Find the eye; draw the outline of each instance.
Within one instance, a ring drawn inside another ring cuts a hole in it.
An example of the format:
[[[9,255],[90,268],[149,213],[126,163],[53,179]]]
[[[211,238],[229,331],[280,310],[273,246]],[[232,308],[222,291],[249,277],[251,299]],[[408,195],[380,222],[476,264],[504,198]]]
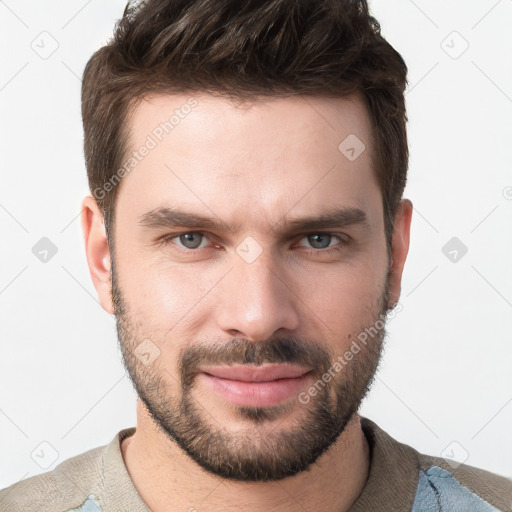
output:
[[[307,239],[308,243],[310,243],[314,249],[322,250],[330,248],[330,243],[332,242],[333,238],[339,240],[337,241],[343,240],[338,236],[334,234],[330,233],[319,232],[321,233],[313,233],[305,235],[303,239]]]
[[[201,244],[205,238],[204,234],[197,232],[188,232],[173,236],[168,239],[169,241],[175,238],[177,238],[180,244],[182,244],[186,249],[193,250],[197,249],[202,248]]]
[[[307,240],[311,247],[298,244],[299,247],[304,247],[305,251],[314,254],[327,253],[340,250],[350,242],[346,235],[323,232],[317,233],[309,233],[302,236],[301,240]],[[169,234],[161,239],[162,245],[172,245],[176,251],[184,253],[190,253],[197,252],[197,250],[207,248],[209,239],[203,232],[184,232],[180,233]],[[338,241],[338,243],[332,244],[333,241]],[[218,244],[213,243],[218,248]]]
[[[344,245],[349,242],[341,236],[333,233],[309,233],[303,237],[303,240],[307,240],[308,242],[314,249],[310,251],[315,253],[324,252],[328,252],[331,250],[338,250]],[[337,244],[331,245],[332,240],[336,240],[339,242]],[[299,244],[299,247],[306,247],[304,246]]]

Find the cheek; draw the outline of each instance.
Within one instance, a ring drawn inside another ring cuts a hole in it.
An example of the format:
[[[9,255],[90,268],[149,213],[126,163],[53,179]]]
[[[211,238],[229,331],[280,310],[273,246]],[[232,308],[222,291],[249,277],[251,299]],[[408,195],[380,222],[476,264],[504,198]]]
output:
[[[130,262],[126,261],[125,268],[119,270],[120,291],[128,307],[127,321],[130,333],[124,340],[126,346],[130,346],[135,352],[140,343],[149,339],[158,349],[158,356],[153,366],[141,370],[158,375],[170,385],[175,385],[178,373],[177,362],[180,349],[194,336],[191,327],[191,322],[202,304],[201,297],[205,294],[197,284],[198,277],[176,268],[163,270],[154,266],[146,259],[141,258],[137,264],[133,252]]]
[[[311,315],[313,311],[315,316],[323,321],[319,326],[329,338],[335,336],[339,339],[364,327],[371,323],[375,315],[380,314],[380,302],[385,283],[384,269],[380,269],[377,265],[365,264],[362,261],[360,265],[343,268],[342,266],[327,272],[322,276],[308,276],[302,286],[301,299],[307,305],[306,314]]]
[[[137,271],[128,272],[123,282],[123,291],[130,303],[133,310],[143,314],[146,322],[151,320],[165,324],[169,329],[207,293],[206,279],[196,272],[192,272],[187,269],[175,267],[171,268],[153,267],[147,262],[137,266]]]
[[[167,352],[189,337],[194,335],[192,325],[199,313],[205,311],[205,307],[209,308],[208,293],[219,279],[213,270],[209,272],[201,272],[199,266],[173,263],[159,255],[151,254],[134,246],[124,248],[124,252],[119,251],[119,262],[116,266],[118,270],[121,292],[129,307],[130,321],[138,336],[152,339]]]

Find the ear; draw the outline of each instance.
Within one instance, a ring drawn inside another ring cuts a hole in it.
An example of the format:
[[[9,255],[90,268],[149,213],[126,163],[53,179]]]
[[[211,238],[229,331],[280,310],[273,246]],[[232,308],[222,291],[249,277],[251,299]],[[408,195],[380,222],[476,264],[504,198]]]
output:
[[[392,243],[391,258],[389,266],[389,298],[388,307],[392,308],[398,303],[401,292],[401,282],[402,274],[409,248],[410,236],[410,229],[413,206],[411,201],[407,199],[402,199],[395,215]]]
[[[110,314],[114,314],[114,310],[111,292],[112,292],[110,270],[111,272],[111,261],[103,215],[94,198],[89,195],[83,199],[82,204],[81,223],[85,242],[86,256],[91,277],[99,298],[101,306]]]

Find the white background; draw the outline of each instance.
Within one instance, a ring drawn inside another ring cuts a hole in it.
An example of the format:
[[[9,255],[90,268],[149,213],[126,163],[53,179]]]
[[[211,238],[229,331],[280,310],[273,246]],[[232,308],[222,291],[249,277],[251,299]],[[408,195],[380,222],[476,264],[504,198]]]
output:
[[[453,458],[512,478],[512,265],[512,58],[512,0],[375,0],[370,4],[386,38],[403,56],[410,70],[407,97],[411,160],[406,196],[414,203],[411,246],[403,280],[402,311],[391,321],[384,359],[376,382],[361,411],[394,437],[424,453]],[[116,19],[123,13],[123,0],[0,1],[0,171],[0,218],[2,238],[0,288],[0,488],[52,468],[69,457],[109,442],[118,430],[135,425],[135,397],[118,353],[114,319],[99,306],[86,264],[79,218],[81,198],[88,192],[82,149],[80,106],[80,78],[89,56],[109,39]],[[59,249],[55,256],[43,264],[31,251],[41,237],[48,237]],[[455,236],[469,249],[457,262],[450,261],[441,248]],[[58,44],[56,51],[44,60],[33,50],[48,51]]]

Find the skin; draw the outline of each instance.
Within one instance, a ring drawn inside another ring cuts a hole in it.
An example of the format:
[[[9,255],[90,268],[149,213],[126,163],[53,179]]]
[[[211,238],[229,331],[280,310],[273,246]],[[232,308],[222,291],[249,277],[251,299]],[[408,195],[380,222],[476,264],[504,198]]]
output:
[[[386,248],[381,194],[374,174],[370,120],[360,97],[332,98],[274,98],[237,108],[226,99],[200,93],[197,106],[120,182],[115,212],[115,254],[111,254],[101,213],[92,195],[83,200],[82,224],[90,272],[103,309],[115,315],[123,358],[138,393],[136,433],[121,444],[123,458],[137,491],[153,511],[167,510],[170,502],[175,510],[246,511],[348,511],[361,492],[369,473],[370,454],[357,411],[371,384],[380,359],[385,329],[360,350],[307,404],[294,397],[276,407],[237,408],[208,387],[198,374],[199,363],[265,363],[276,362],[315,363],[304,392],[352,345],[357,336],[399,301],[402,272],[408,252],[412,203],[404,198],[396,214],[390,260]],[[140,102],[130,121],[130,147],[139,148],[156,126],[187,101],[188,95],[157,95]],[[199,226],[150,228],[141,224],[141,216],[165,204],[223,221],[225,229],[211,230]],[[367,222],[284,234],[285,220],[316,216],[330,207],[356,207],[366,212]],[[366,147],[358,158],[351,162],[337,148],[349,134],[356,134]],[[148,338],[157,357],[147,366],[136,357],[137,345]],[[249,264],[236,251],[249,236],[258,242],[249,249],[261,253]],[[189,239],[178,235],[198,232]],[[314,238],[320,233],[337,236]],[[162,238],[173,235],[164,245]]]

